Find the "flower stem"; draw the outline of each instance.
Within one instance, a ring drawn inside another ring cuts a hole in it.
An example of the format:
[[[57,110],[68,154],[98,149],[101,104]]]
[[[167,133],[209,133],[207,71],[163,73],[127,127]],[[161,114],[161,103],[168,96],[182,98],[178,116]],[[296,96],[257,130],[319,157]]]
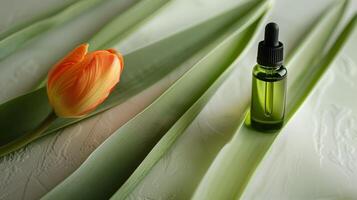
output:
[[[28,134],[24,135],[24,136],[13,141],[5,145],[1,146],[0,147],[0,158],[8,154],[25,146],[36,139],[37,139],[40,134],[47,129],[52,122],[57,118],[56,114],[53,112],[51,112],[45,120],[34,130]]]

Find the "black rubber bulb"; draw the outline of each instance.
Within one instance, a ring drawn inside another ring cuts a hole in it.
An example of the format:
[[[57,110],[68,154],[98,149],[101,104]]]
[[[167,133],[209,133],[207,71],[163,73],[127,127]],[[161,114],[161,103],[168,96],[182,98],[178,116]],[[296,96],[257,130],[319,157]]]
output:
[[[279,46],[279,38],[278,40],[279,34],[279,28],[277,24],[275,23],[270,23],[266,25],[265,30],[265,35],[264,42],[266,46],[275,47]]]

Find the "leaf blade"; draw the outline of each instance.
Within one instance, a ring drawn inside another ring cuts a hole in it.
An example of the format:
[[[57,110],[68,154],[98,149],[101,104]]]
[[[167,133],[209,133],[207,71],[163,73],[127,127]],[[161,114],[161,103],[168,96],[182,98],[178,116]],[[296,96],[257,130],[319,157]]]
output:
[[[200,112],[217,89],[224,81],[233,70],[233,66],[228,66],[225,70],[208,89],[190,108],[170,129],[156,145],[153,149],[120,189],[110,198],[113,199],[124,199],[130,197],[131,193],[133,193],[138,186],[145,178],[150,171],[172,146],[183,133]],[[225,41],[226,48],[231,45],[248,43],[252,38],[252,36],[258,25],[258,22],[262,19],[259,19],[244,30],[238,31],[236,35]],[[179,192],[171,191],[170,195],[172,195],[180,199],[189,199],[191,194],[190,191],[185,191],[185,187],[181,185]],[[222,57],[229,55],[229,51],[221,46],[216,48],[216,51],[226,55],[219,55]],[[160,198],[169,198],[169,196],[165,196],[165,194],[160,194]],[[238,55],[238,60],[245,54],[243,52]],[[213,60],[208,60],[212,64],[216,64]],[[190,181],[190,185],[192,185],[193,179],[185,181]],[[152,197],[155,193],[155,192],[149,193]],[[146,195],[140,190],[141,191],[140,195]]]
[[[232,140],[223,147],[221,151],[212,164],[208,172],[198,188],[193,199],[211,199],[222,198],[239,199],[241,196],[250,178],[279,133],[279,131],[270,134],[262,133],[250,128],[242,123],[236,132]],[[329,51],[322,56],[316,56],[324,50],[326,43],[322,44],[312,52],[315,56],[308,55],[311,59],[302,66],[297,61],[304,57],[304,54],[296,53],[292,54],[293,59],[288,62],[288,67],[301,67],[305,69],[310,68],[314,73],[309,74],[313,79],[306,80],[307,82],[302,82],[298,79],[305,75],[305,70],[301,71],[293,83],[287,89],[292,93],[296,93],[292,97],[298,98],[296,102],[288,98],[288,104],[287,117],[289,120],[303,102],[325,70],[328,68],[332,61],[336,56],[338,52],[348,38],[355,27],[356,21],[356,17],[347,25],[342,33]],[[336,6],[332,7],[336,12],[330,15],[336,20],[331,21],[328,17],[321,20],[316,27],[305,41],[298,51],[303,51],[307,48],[311,48],[310,45],[314,45],[314,41],[325,41],[318,37],[325,37],[330,38],[334,28],[341,19],[346,7],[346,1]],[[213,193],[212,189],[223,182],[226,184],[224,188]],[[294,90],[296,86],[304,85],[301,90]],[[233,177],[229,172],[235,172]],[[322,27],[321,23],[327,25]],[[310,63],[315,63],[312,67]],[[247,121],[249,116],[248,112]]]
[[[143,0],[138,3],[126,12],[125,12],[119,17],[115,18],[110,22],[100,31],[93,36],[89,41],[90,45],[90,50],[105,49],[109,48],[116,44],[123,39],[127,35],[135,29],[143,21],[147,21],[151,14],[158,10],[171,0],[153,0],[149,1],[147,0]]]
[[[192,68],[158,99],[150,106],[122,127],[101,145],[87,160],[83,165],[61,184],[49,193],[45,198],[50,199],[54,197],[68,198],[83,195],[80,191],[89,190],[94,185],[101,186],[95,190],[86,192],[86,199],[102,193],[103,196],[97,196],[97,198],[108,197],[114,193],[126,179],[161,137],[170,127],[201,95],[222,71],[224,67],[207,66],[203,64],[199,64],[200,68]],[[164,120],[158,121],[151,116],[159,115],[160,112],[165,114]],[[190,98],[177,100],[177,94],[189,94]],[[191,85],[193,80],[198,84]],[[236,13],[233,9],[231,13]],[[109,187],[111,191],[108,193]]]
[[[36,22],[8,36],[0,41],[0,60],[6,57],[18,49],[31,39],[35,37],[42,32],[47,31],[52,28],[68,21],[72,18],[77,16],[83,12],[101,3],[104,0],[82,0],[77,2],[76,2],[69,6],[63,10],[48,18],[43,19]]]

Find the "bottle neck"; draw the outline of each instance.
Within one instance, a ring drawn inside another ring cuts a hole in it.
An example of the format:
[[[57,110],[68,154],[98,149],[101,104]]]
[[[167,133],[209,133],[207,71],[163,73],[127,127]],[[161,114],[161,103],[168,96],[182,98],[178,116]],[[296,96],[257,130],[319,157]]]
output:
[[[258,63],[259,67],[260,67],[264,69],[265,70],[276,70],[280,69],[283,65],[271,66],[266,66],[259,64]]]

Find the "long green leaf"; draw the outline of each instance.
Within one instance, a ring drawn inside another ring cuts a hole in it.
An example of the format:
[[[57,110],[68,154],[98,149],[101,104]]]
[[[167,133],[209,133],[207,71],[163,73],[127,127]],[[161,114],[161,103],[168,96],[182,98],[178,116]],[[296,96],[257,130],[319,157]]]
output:
[[[31,25],[8,36],[0,41],[0,60],[4,58],[14,52],[28,41],[41,33],[45,32],[54,27],[64,23],[99,4],[105,0],[82,0],[73,4],[66,8],[62,11],[48,18],[38,21]]]
[[[119,85],[111,94],[107,100],[95,111],[84,118],[89,117],[117,105],[131,97],[137,94],[164,77],[169,73],[176,69],[178,65],[182,63],[208,44],[213,41],[235,22],[238,19],[246,14],[256,3],[248,3],[243,6],[236,8],[192,27],[188,29],[175,34],[174,35],[124,56],[126,68]],[[83,120],[81,119],[58,119],[44,134],[50,133],[78,121]]]
[[[127,123],[111,136],[99,147],[90,156],[82,165],[79,169],[44,197],[44,199],[66,199],[70,198],[101,199],[105,199],[111,196],[125,181],[145,157],[156,143],[167,131],[184,113],[209,87],[217,78],[243,50],[251,36],[250,32],[242,32],[241,38],[242,44],[230,45],[225,43],[219,48],[211,52],[202,60],[196,64],[158,99],[141,113]],[[231,18],[236,25],[216,41],[212,44],[219,44],[227,37],[236,32],[237,26],[243,26],[242,29],[247,28],[248,19],[236,15],[238,13],[245,13],[253,8],[251,3],[230,10],[216,19],[218,19],[223,16]],[[253,5],[257,6],[261,5],[261,1],[255,1]],[[211,22],[206,26],[210,27],[215,24]],[[208,30],[202,30],[203,26],[198,29],[205,32]],[[224,55],[225,52],[230,52],[230,55]],[[236,14],[233,19],[232,14]],[[226,50],[223,52],[218,50]],[[232,39],[231,42],[236,40]]]
[[[140,190],[140,195],[145,196],[150,196],[152,198],[170,199],[173,195],[177,199],[189,199],[194,191],[195,185],[196,187],[200,180],[191,176],[185,181],[181,180],[186,185],[179,185],[180,189],[166,193],[161,190],[151,189],[148,195],[140,189],[138,189],[138,185],[141,184],[152,169],[164,156],[172,147],[177,141],[187,128],[200,112],[214,93],[230,74],[233,70],[235,65],[232,64],[232,62],[238,55],[238,59],[242,58],[245,54],[248,45],[255,34],[261,19],[257,19],[257,17],[261,16],[263,9],[267,9],[267,4],[263,4],[260,11],[246,17],[252,20],[246,22],[243,27],[240,28],[223,42],[206,57],[198,63],[195,67],[199,67],[200,65],[208,67],[221,67],[225,70],[209,88],[175,124],[170,129],[157,144],[145,159],[119,190],[115,194],[111,199],[119,199],[134,198],[138,196],[135,193],[135,189]],[[203,176],[203,174],[195,174],[195,177]],[[155,179],[161,183],[160,179]],[[227,63],[228,60],[232,61]]]
[[[40,88],[0,105],[0,147],[16,139],[23,137],[32,132],[35,128],[39,126],[52,111],[47,99],[46,89],[43,87]],[[93,46],[103,46],[107,41],[106,35],[101,34],[109,32],[119,35],[123,33],[127,33],[133,31],[133,27],[129,27],[127,23],[119,24],[115,23],[116,27],[113,29],[113,22],[123,21],[125,19],[132,18],[132,26],[133,26],[145,19],[169,0],[159,0],[155,2],[151,0],[143,0],[128,10],[114,19],[97,34],[92,37],[97,38],[92,42]],[[53,125],[57,131],[59,123],[62,128],[63,127],[73,122],[69,120],[64,122],[58,119],[59,122]],[[102,106],[106,109],[114,105],[107,102],[107,106]],[[95,112],[97,113],[102,111],[105,109],[100,109]],[[147,2],[153,2],[153,4],[149,6]],[[44,82],[40,85],[45,85],[45,80]],[[21,116],[19,116],[19,111],[21,112]],[[129,99],[129,96],[125,97]]]
[[[0,106],[0,147],[30,132],[40,125],[47,117],[52,111],[52,109],[48,102],[46,90],[42,89],[43,90],[37,90],[35,91],[12,100],[5,103]],[[21,114],[18,113],[21,112]]]
[[[171,0],[141,0],[124,12],[120,14],[104,26],[100,31],[93,35],[93,36],[88,43],[90,44],[89,51],[112,48],[114,44],[118,43],[135,30],[139,25],[145,21],[150,19],[154,13]],[[39,83],[36,89],[38,89],[46,86],[47,81],[47,77]]]
[[[108,109],[123,102],[136,94],[137,94],[164,77],[182,63],[215,39],[227,28],[252,8],[256,3],[246,3],[241,10],[233,9],[223,14],[208,20],[156,43],[143,48],[124,56],[126,68],[119,85],[111,94],[107,100],[95,111],[81,119],[67,119],[59,118],[53,122],[45,132],[37,137],[30,137],[35,139],[44,135],[48,134]],[[0,112],[0,145],[3,145],[20,137],[26,138],[30,132],[42,122],[46,109],[48,112],[46,116],[50,114],[50,106],[46,94],[45,87],[34,91],[40,95],[35,97],[31,93],[14,99],[4,104],[0,105],[0,111],[4,110],[7,112]],[[20,110],[22,117],[15,121],[10,121],[6,119],[16,119],[19,113]],[[28,107],[28,102],[32,102],[32,107]],[[36,108],[42,108],[41,112]],[[21,128],[26,126],[26,129]]]
[[[162,139],[154,148],[123,186],[119,190],[114,197],[119,199],[123,199],[129,195],[129,199],[133,199],[145,197],[149,197],[153,199],[168,199],[172,197],[176,199],[189,199],[200,181],[223,145],[230,139],[239,124],[238,121],[244,117],[245,110],[248,104],[248,98],[243,98],[239,102],[235,102],[234,111],[232,111],[232,105],[230,106],[229,116],[222,114],[216,116],[208,117],[195,117],[194,122],[192,121],[194,116],[198,111],[194,109],[186,113]],[[238,73],[245,73],[245,68],[241,68]],[[244,74],[235,78],[240,79],[244,77]],[[233,90],[242,90],[241,86]],[[214,107],[210,111],[214,116]],[[247,94],[243,91],[238,94]],[[217,130],[218,126],[223,128]],[[314,42],[314,45],[320,45]],[[215,127],[214,124],[220,124]],[[221,119],[225,116],[225,120]],[[294,51],[299,53],[299,50]],[[159,185],[154,183],[160,183]]]
[[[106,25],[106,27],[93,36],[89,42],[90,44],[90,50],[104,49],[113,47],[117,43],[125,37],[128,33],[132,32],[135,27],[139,25],[139,23],[145,19],[146,22],[148,20],[148,16],[159,8],[166,4],[170,0],[143,0],[138,3],[126,12],[122,14],[122,16],[116,18]]]
[[[1,40],[18,31],[36,22],[41,20],[52,16],[64,9],[72,4],[77,2],[79,0],[71,0],[73,1],[64,2],[64,4],[60,6],[57,6],[54,8],[45,9],[43,13],[36,13],[36,16],[31,17],[31,19],[27,18],[25,22],[16,22],[11,24],[11,28],[10,26],[9,29],[5,30],[0,33],[0,40]]]
[[[243,193],[244,189],[250,178],[279,133],[280,131],[268,134],[257,131],[242,123],[230,142],[226,144],[215,159],[196,192],[193,199],[239,199]],[[288,87],[287,112],[287,120],[290,119],[303,102],[334,59],[355,28],[356,24],[356,15],[345,28],[331,48],[327,48],[327,42],[342,17],[346,7],[346,1],[337,3],[330,9],[326,13],[309,35],[298,50],[292,55],[290,60],[287,65],[288,69],[292,71],[300,71],[294,76],[290,76],[293,82]],[[249,112],[246,121],[249,121]],[[302,70],[295,70],[298,68],[302,68]],[[307,51],[308,54],[302,53]]]

